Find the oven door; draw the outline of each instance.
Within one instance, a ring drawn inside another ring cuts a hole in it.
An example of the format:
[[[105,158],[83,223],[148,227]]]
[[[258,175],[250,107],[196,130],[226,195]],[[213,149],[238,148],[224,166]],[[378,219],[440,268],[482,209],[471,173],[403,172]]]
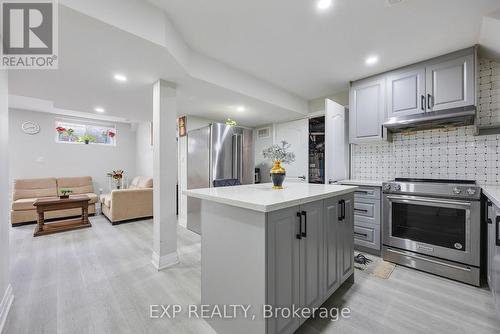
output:
[[[480,201],[466,201],[425,197],[400,195],[384,194],[384,245],[446,259],[479,267],[480,257]]]

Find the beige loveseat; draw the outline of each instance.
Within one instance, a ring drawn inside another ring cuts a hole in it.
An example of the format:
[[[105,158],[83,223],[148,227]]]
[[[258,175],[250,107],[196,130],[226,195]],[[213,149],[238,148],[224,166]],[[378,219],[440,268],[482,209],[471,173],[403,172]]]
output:
[[[95,214],[95,203],[97,203],[98,197],[94,192],[92,179],[89,175],[85,177],[48,178],[32,179],[20,179],[14,180],[13,185],[11,215],[11,225],[16,225],[37,221],[37,215],[36,210],[33,204],[37,199],[42,198],[59,197],[60,189],[67,188],[73,191],[72,196],[83,194],[89,196],[90,200],[89,205],[89,214]],[[45,214],[46,219],[70,217],[81,215],[81,209],[68,209],[66,210],[52,211]]]
[[[152,178],[138,176],[133,179],[128,189],[113,190],[110,194],[105,194],[100,196],[100,200],[102,212],[110,221],[114,225],[123,221],[154,216],[153,215],[153,182]]]

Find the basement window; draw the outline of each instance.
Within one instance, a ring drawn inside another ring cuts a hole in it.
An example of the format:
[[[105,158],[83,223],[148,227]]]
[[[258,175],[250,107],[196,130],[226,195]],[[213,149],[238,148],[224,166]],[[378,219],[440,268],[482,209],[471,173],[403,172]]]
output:
[[[82,121],[56,120],[55,125],[55,138],[57,143],[77,144],[81,144],[116,146],[116,126],[112,124],[98,123]]]

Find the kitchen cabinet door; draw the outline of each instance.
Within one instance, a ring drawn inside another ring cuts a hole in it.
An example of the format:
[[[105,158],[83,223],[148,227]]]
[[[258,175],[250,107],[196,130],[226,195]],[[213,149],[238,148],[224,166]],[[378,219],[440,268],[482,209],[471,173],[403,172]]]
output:
[[[297,214],[300,210],[298,206],[268,213],[268,238],[267,242],[268,254],[267,274],[268,286],[267,292],[268,296],[267,304],[277,307],[283,307],[292,308],[292,305],[300,305],[300,254],[299,252],[301,240],[296,237],[299,232],[299,218]],[[292,333],[299,327],[299,319],[292,317],[287,318],[281,317],[271,318],[267,319],[268,333]]]
[[[302,218],[302,239],[300,245],[300,271],[301,275],[300,284],[301,306],[310,308],[320,306],[324,295],[323,276],[323,257],[324,245],[323,240],[324,236],[323,231],[323,201],[316,201],[300,206]]]
[[[340,280],[338,266],[339,252],[339,248],[337,244],[337,240],[339,237],[340,224],[339,220],[340,214],[340,207],[341,205],[340,198],[328,198],[324,202],[325,225],[324,228],[325,241],[324,264],[324,271],[326,295],[330,295],[337,290],[340,285]]]
[[[352,274],[354,270],[354,242],[353,244],[354,236],[354,218],[353,209],[354,199],[353,195],[349,195],[341,197],[344,202],[343,218],[340,222],[340,225],[337,242],[338,243],[339,261],[338,265],[339,269],[339,275],[341,284],[347,280]]]
[[[421,67],[410,70],[393,72],[387,76],[387,108],[388,118],[397,117],[423,113],[426,112],[425,67]]]
[[[487,208],[487,241],[487,277],[488,285],[493,293],[493,282],[492,278],[493,268],[493,260],[495,253],[495,234],[496,230],[495,221],[495,208],[490,201],[488,201]]]
[[[492,262],[492,271],[491,275],[492,285],[491,285],[493,293],[494,301],[496,307],[497,313],[500,317],[500,208],[496,207],[494,217],[492,218],[493,222],[495,235],[495,242],[492,249],[492,253],[493,257]]]
[[[326,99],[325,104],[325,183],[330,184],[337,181],[344,180],[347,178],[348,160],[348,151],[346,133],[346,126],[345,107],[333,101]]]
[[[308,183],[309,167],[309,119],[302,119],[300,120],[276,124],[275,144],[281,144],[282,139],[291,144],[290,151],[295,153],[296,158],[295,162],[289,165],[282,165],[286,170],[286,177],[285,182],[295,182]]]
[[[429,65],[426,68],[426,73],[427,111],[434,111],[469,106],[475,104],[475,69],[474,54],[463,56]]]
[[[386,105],[385,100],[385,77],[374,79],[369,79],[353,83],[350,90],[350,107],[349,111],[350,133],[350,143],[360,143],[384,140],[384,133],[383,124],[386,114],[385,109]]]

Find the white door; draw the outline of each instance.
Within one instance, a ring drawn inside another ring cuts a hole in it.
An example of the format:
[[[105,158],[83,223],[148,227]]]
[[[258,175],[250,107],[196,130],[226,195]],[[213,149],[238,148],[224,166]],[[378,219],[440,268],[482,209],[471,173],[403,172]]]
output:
[[[390,75],[387,79],[387,103],[388,117],[396,117],[417,114],[426,112],[425,81],[425,67],[421,67],[412,70],[401,72],[396,72]]]
[[[426,67],[426,77],[427,103],[428,111],[436,111],[445,109],[463,107],[475,104],[475,92],[474,88],[475,84],[474,73],[474,55],[469,56],[461,57],[432,65]]]
[[[308,119],[302,119],[300,120],[277,124],[275,134],[275,143],[280,144],[282,140],[284,140],[291,144],[290,151],[294,153],[297,159],[291,164],[286,164],[282,166],[286,169],[286,177],[285,182],[301,182],[308,183],[308,172],[309,158],[308,154],[309,148],[309,123]]]
[[[346,128],[345,107],[333,101],[326,99],[325,104],[325,183],[328,184],[347,179],[347,151]]]

